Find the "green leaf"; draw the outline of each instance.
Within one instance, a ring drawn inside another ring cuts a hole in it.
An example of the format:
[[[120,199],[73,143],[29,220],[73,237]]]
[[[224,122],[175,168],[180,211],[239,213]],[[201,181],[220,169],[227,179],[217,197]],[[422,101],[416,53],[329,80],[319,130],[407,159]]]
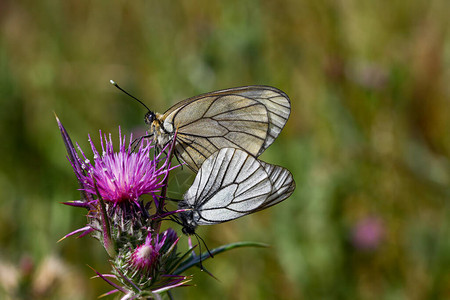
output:
[[[186,260],[182,262],[178,268],[178,269],[173,273],[177,275],[196,265],[198,265],[206,260],[211,257],[207,250],[200,255],[195,255],[194,251]],[[236,248],[247,247],[269,247],[269,245],[267,244],[255,242],[238,242],[229,244],[210,250],[211,255],[216,255],[226,251],[231,250]]]

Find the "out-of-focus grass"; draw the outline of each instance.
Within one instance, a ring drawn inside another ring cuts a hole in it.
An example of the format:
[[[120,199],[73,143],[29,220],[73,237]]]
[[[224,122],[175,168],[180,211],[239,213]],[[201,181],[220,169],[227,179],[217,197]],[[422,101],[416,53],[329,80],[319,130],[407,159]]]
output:
[[[240,249],[217,257],[205,266],[221,280],[217,282],[201,272],[195,273],[195,286],[175,291],[176,299],[420,299],[445,299],[450,297],[450,133],[450,75],[449,2],[444,0],[372,2],[350,1],[226,1],[23,1],[1,1],[0,84],[1,105],[0,116],[1,151],[0,172],[0,293],[5,296],[4,289],[21,291],[23,298],[88,299],[107,291],[108,287],[99,279],[87,280],[93,273],[86,264],[104,272],[109,270],[106,254],[93,238],[69,239],[57,244],[61,236],[83,225],[85,212],[58,204],[79,197],[53,115],[57,113],[75,140],[87,149],[87,132],[97,136],[98,129],[116,134],[118,124],[127,132],[142,131],[144,109],[109,85],[108,80],[113,79],[161,113],[178,100],[211,90],[249,84],[273,85],[287,92],[292,101],[292,115],[281,135],[261,158],[288,167],[296,179],[297,189],[291,198],[274,208],[230,223],[198,229],[210,247],[242,240],[251,240],[273,244],[271,249]],[[375,239],[370,247],[364,247],[354,236],[366,220],[375,220]],[[172,182],[184,183],[179,190],[172,184],[174,194],[183,194],[187,172],[175,176]]]

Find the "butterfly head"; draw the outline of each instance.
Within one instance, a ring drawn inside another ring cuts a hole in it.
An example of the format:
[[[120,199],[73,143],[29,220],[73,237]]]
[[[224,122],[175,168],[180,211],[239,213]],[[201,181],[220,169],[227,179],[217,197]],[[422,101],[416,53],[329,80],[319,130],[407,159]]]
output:
[[[151,125],[156,118],[156,117],[155,113],[149,110],[148,111],[145,115],[144,120],[147,125]]]
[[[183,225],[182,232],[186,235],[194,235],[197,225],[193,218],[193,211],[187,211],[183,212],[180,212],[179,215],[181,221],[182,227]]]
[[[195,232],[196,226],[189,225],[187,224],[183,224],[183,226],[182,230],[183,234],[190,236],[191,235],[195,235]]]

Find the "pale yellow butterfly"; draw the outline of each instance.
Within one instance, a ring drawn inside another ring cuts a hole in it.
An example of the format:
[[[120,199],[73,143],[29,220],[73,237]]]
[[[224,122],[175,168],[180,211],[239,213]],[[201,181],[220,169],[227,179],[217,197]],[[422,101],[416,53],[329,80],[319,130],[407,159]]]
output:
[[[200,168],[204,160],[219,149],[229,147],[242,149],[256,157],[271,145],[285,125],[290,114],[290,101],[288,96],[282,91],[276,88],[268,86],[244,86],[211,92],[183,100],[170,108],[163,114],[153,112],[149,108],[144,120],[150,127],[150,134],[161,148],[173,139],[176,130],[175,155],[189,166],[195,173]]]

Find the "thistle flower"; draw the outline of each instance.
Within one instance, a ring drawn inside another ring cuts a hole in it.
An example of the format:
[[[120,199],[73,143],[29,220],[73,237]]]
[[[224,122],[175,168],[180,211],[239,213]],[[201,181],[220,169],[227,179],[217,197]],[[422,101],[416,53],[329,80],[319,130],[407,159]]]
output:
[[[355,247],[360,250],[365,251],[369,251],[376,250],[380,245],[384,237],[384,227],[382,222],[379,218],[375,217],[368,217],[361,220],[357,223],[353,229],[352,236],[352,242]]]
[[[141,277],[149,278],[155,266],[163,243],[159,243],[159,241],[153,241],[150,233],[149,233],[144,244],[140,245],[133,251],[129,260],[129,264],[130,268],[134,270],[134,272],[141,274]]]
[[[121,282],[123,287],[126,287],[128,294],[139,295],[144,295],[149,290],[155,293],[178,286],[184,285],[190,279],[187,276],[173,275],[180,262],[177,252],[177,245],[179,238],[173,229],[170,228],[163,233],[152,236],[150,230],[143,244],[138,245],[134,248],[125,249],[118,255],[113,263],[114,269],[114,276]]]
[[[57,120],[68,152],[68,157],[79,182],[82,200],[64,203],[73,206],[84,207],[88,209],[88,225],[72,232],[64,237],[79,233],[83,236],[92,232],[102,243],[112,258],[116,255],[116,250],[133,239],[133,243],[141,242],[147,237],[147,226],[151,219],[148,211],[152,202],[144,203],[140,196],[150,193],[156,206],[160,206],[157,194],[164,185],[164,181],[170,169],[167,158],[161,158],[161,154],[152,159],[150,153],[153,145],[145,139],[140,142],[136,151],[132,151],[133,147],[132,135],[128,144],[119,127],[119,137],[120,141],[118,152],[114,152],[111,134],[108,138],[100,132],[101,155],[89,135],[89,140],[93,154],[93,163],[77,144],[80,155],[78,154],[62,124]]]
[[[75,167],[74,169],[78,176],[83,182],[85,186],[84,191],[93,194],[97,194],[97,189],[104,201],[111,203],[114,207],[126,202],[138,205],[139,197],[145,194],[154,194],[160,191],[164,177],[167,172],[164,165],[160,168],[157,168],[157,159],[153,160],[149,158],[150,150],[154,147],[146,140],[142,140],[136,152],[132,152],[132,135],[131,135],[127,150],[125,146],[125,135],[122,139],[120,128],[119,129],[119,135],[120,139],[119,152],[114,152],[110,133],[109,139],[100,132],[100,139],[102,151],[101,156],[98,152],[89,135],[89,140],[94,157],[94,164],[91,163],[79,146],[78,147],[85,160],[81,165],[83,170],[88,172],[80,172]]]

